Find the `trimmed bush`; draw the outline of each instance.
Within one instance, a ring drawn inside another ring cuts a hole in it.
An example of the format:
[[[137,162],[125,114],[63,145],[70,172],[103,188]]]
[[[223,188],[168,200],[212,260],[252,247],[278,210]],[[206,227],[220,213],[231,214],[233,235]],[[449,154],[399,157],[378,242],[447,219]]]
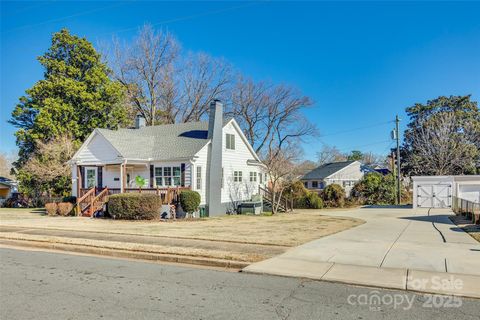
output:
[[[46,211],[48,215],[52,216],[57,215],[57,211],[58,207],[56,203],[52,202],[53,203],[46,203],[45,206]]]
[[[65,196],[67,197],[63,197],[62,202],[68,202],[74,204],[76,203],[77,197],[73,196]]]
[[[110,216],[115,219],[145,220],[157,219],[160,218],[161,199],[158,195],[142,193],[126,193],[122,194],[116,194],[108,197],[108,211]]]
[[[189,190],[185,190],[180,193],[180,203],[183,210],[188,213],[192,213],[197,210],[200,204],[201,198],[199,193],[195,191]]]
[[[69,216],[72,211],[74,207],[74,206],[72,203],[68,202],[62,202],[57,204],[57,213],[62,216]]]
[[[346,195],[345,191],[340,185],[336,184],[331,184],[326,187],[322,192],[322,196],[324,203],[327,207],[343,207],[345,204],[345,199]]]

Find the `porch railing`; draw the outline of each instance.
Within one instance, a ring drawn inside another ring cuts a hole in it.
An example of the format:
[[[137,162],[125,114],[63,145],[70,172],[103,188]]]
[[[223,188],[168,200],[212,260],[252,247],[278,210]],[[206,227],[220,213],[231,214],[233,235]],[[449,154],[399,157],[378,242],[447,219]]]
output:
[[[464,215],[469,219],[471,219],[474,224],[480,223],[480,203],[475,202],[468,200],[460,198],[454,196],[453,198],[452,196],[452,209],[454,213]]]
[[[190,190],[190,187],[172,187],[162,188],[125,188],[123,193],[146,193],[155,194],[160,196],[163,204],[167,204],[174,203],[179,201],[179,195],[181,191],[186,190]],[[108,189],[108,195],[118,194],[122,193],[120,188],[113,188],[107,187],[109,188],[96,188],[97,192],[100,192],[105,189]],[[80,191],[80,197],[84,196],[91,189],[81,188]]]

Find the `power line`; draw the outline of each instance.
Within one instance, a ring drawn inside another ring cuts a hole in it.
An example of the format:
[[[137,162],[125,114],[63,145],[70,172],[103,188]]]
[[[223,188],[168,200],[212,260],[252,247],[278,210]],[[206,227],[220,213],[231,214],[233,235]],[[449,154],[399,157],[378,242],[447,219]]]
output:
[[[386,121],[388,122],[383,122],[369,125],[345,130],[335,132],[322,135],[320,136],[323,137],[324,137],[336,135],[353,132],[381,126],[392,123],[394,121]]]
[[[226,12],[238,9],[250,7],[257,5],[261,3],[268,2],[266,1],[259,1],[255,2],[249,3],[242,5],[234,6],[222,9],[214,10],[186,16],[179,17],[157,22],[150,24],[151,26],[155,26],[172,23],[189,20],[197,18]],[[119,33],[127,32],[128,31],[136,30],[140,27],[138,26],[122,29],[98,35],[99,36],[111,35]]]
[[[359,148],[376,145],[381,144],[388,142],[392,143],[390,142],[392,142],[390,139],[388,140],[379,141],[362,145],[358,145],[349,147],[347,147],[340,149],[336,149],[340,152],[346,152],[351,151],[357,148]]]
[[[115,5],[104,6],[104,7],[83,11],[70,15],[44,21],[38,23],[21,26],[7,30],[2,32],[3,34],[10,33],[10,32],[24,29],[32,27],[37,27],[45,24],[63,21],[72,18],[100,11],[125,5],[130,3],[134,1],[124,1],[124,2],[113,4]]]

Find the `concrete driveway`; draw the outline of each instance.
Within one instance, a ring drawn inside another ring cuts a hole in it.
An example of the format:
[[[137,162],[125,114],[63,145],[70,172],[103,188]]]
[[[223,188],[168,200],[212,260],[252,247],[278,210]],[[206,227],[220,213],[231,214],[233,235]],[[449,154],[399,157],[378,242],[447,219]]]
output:
[[[443,209],[434,209],[430,210],[392,207],[374,207],[340,211],[325,211],[325,215],[354,217],[362,219],[367,223],[348,230],[313,241],[292,249],[277,257],[251,265],[245,271],[277,274],[387,287],[404,288],[408,287],[407,276],[418,275],[424,278],[424,272],[435,273],[474,276],[468,282],[480,286],[480,243],[458,228],[448,218],[453,212]],[[474,290],[475,296],[480,296],[480,287]]]
[[[354,210],[330,212],[325,213],[332,216],[346,216],[360,218],[367,222],[363,225],[317,240],[305,244],[285,253],[284,257],[294,257],[308,260],[379,267],[408,268],[420,270],[480,275],[480,243],[458,228],[447,217],[452,214],[450,210],[438,209],[431,209],[429,214],[427,209],[391,208],[380,208],[365,208]]]

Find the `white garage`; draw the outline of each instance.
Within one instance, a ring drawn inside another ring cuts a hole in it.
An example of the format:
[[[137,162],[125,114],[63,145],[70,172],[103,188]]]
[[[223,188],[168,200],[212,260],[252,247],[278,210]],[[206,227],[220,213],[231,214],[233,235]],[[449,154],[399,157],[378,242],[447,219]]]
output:
[[[413,208],[444,208],[451,207],[453,196],[475,202],[480,203],[480,175],[471,175],[469,176],[416,176],[412,177],[413,183]]]

